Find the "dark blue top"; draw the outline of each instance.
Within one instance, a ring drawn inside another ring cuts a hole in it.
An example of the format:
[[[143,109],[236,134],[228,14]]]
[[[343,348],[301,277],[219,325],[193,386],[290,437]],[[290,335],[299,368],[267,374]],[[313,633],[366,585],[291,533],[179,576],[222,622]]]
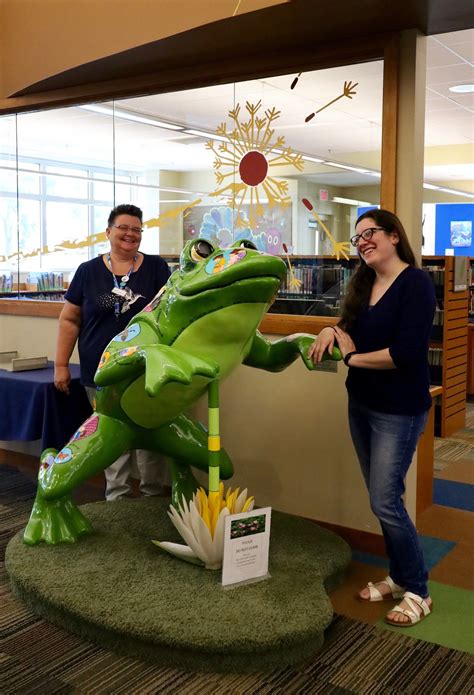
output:
[[[430,408],[428,350],[428,344],[436,303],[434,286],[429,276],[425,271],[409,266],[399,274],[392,284],[376,304],[361,311],[350,333],[358,352],[365,353],[388,348],[396,369],[384,370],[350,367],[346,383],[349,394],[367,407],[380,412],[411,415],[422,413]]]
[[[81,382],[86,386],[94,386],[94,376],[102,353],[111,339],[125,328],[129,321],[149,303],[168,279],[170,271],[166,261],[159,256],[143,254],[143,262],[136,272],[132,273],[127,285],[134,293],[144,295],[132,303],[128,311],[115,317],[114,307],[118,297],[111,292],[115,285],[111,272],[106,266],[101,256],[80,265],[77,269],[65,296],[66,301],[81,307],[81,325],[78,344],[81,370]],[[116,276],[119,284],[122,276]],[[118,298],[122,305],[124,299]]]

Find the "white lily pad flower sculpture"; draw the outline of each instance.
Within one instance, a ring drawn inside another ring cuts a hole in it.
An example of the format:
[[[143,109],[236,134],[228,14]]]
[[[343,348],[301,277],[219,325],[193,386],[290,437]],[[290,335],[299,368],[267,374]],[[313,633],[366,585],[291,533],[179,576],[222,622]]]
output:
[[[209,490],[208,494],[202,487],[193,493],[192,499],[188,502],[183,494],[182,501],[177,510],[172,504],[168,513],[173,524],[187,545],[164,541],[151,541],[163,550],[185,561],[202,566],[210,570],[219,570],[223,565],[225,517],[229,515],[253,510],[254,497],[247,497],[247,488],[240,492],[240,488],[228,488],[224,494],[224,485],[220,480],[219,392],[218,381],[214,380],[208,385],[208,412],[209,426],[208,445],[209,467]]]
[[[154,544],[171,554],[185,561],[202,566],[210,570],[217,570],[222,567],[224,544],[224,531],[225,517],[230,514],[238,513],[252,510],[254,505],[254,497],[247,497],[247,488],[241,492],[238,487],[233,491],[229,487],[224,495],[224,486],[222,481],[219,485],[219,491],[207,493],[202,487],[194,494],[192,500],[188,503],[184,497],[178,510],[171,505],[168,514],[173,524],[187,545],[164,541],[153,541]]]

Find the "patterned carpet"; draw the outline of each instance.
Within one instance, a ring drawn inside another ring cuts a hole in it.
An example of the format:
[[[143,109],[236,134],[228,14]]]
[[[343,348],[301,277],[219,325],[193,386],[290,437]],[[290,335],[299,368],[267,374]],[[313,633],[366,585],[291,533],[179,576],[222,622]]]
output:
[[[450,436],[454,439],[458,439],[470,442],[474,449],[474,402],[471,400],[469,400],[466,405],[466,416],[465,427],[459,430]]]
[[[433,503],[464,510],[474,511],[474,497],[473,493],[474,477],[474,403],[468,402],[466,412],[466,422],[464,428],[454,433],[448,438],[434,438],[434,462]]]
[[[137,660],[120,657],[58,629],[35,616],[11,595],[3,564],[4,550],[10,538],[23,527],[30,511],[35,485],[20,472],[7,466],[0,466],[0,546],[2,563],[0,567],[0,626],[2,633],[0,691],[3,695],[17,695],[23,693],[59,694],[80,693],[93,695],[112,694],[155,694],[275,695],[310,694],[338,695],[353,694],[382,695],[431,693],[435,695],[466,695],[474,691],[474,665],[471,656],[466,653],[411,638],[405,634],[389,632],[337,614],[328,630],[324,647],[309,660],[297,667],[243,675],[217,675],[210,673],[185,673],[175,669],[154,667]]]

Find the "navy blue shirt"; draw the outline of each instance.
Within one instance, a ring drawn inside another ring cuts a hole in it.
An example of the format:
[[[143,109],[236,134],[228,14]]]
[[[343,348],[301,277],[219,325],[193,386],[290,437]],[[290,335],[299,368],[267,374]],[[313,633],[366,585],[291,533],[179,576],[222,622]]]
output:
[[[421,413],[429,409],[431,405],[428,354],[428,344],[436,303],[434,286],[428,274],[423,270],[409,266],[403,270],[376,304],[361,311],[349,332],[355,344],[357,352],[366,353],[388,348],[396,368],[389,370],[367,369],[350,367],[346,383],[349,394],[370,409],[387,413],[413,415]]]
[[[77,269],[64,298],[73,304],[81,307],[81,325],[78,344],[81,372],[81,382],[86,386],[94,386],[94,376],[102,353],[111,339],[125,328],[129,321],[148,304],[167,281],[170,275],[170,271],[166,261],[159,256],[143,254],[143,262],[136,272],[132,273],[127,285],[134,293],[143,295],[135,301],[126,312],[116,317],[114,309],[117,298],[123,304],[124,300],[111,293],[114,285],[112,274],[105,264],[101,256],[80,265]],[[119,284],[122,276],[116,276]]]

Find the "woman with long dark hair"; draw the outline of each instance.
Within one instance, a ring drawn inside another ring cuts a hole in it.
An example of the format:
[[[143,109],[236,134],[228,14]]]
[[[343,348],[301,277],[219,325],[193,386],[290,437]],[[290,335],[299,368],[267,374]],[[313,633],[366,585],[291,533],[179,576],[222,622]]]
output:
[[[374,584],[370,582],[358,595],[359,600],[368,602],[402,600],[386,616],[387,622],[399,626],[408,626],[417,623],[431,612],[432,604],[427,585],[428,576],[415,527],[408,515],[403,501],[404,481],[431,405],[429,388],[428,344],[436,303],[433,285],[428,275],[418,268],[403,225],[395,215],[385,210],[372,209],[358,217],[351,242],[357,249],[361,261],[351,278],[339,325],[322,329],[309,352],[315,364],[320,362],[325,350],[330,350],[337,343],[349,372],[346,382],[349,399],[349,420],[351,435],[369,493],[371,508],[380,522],[390,563],[389,576]]]

